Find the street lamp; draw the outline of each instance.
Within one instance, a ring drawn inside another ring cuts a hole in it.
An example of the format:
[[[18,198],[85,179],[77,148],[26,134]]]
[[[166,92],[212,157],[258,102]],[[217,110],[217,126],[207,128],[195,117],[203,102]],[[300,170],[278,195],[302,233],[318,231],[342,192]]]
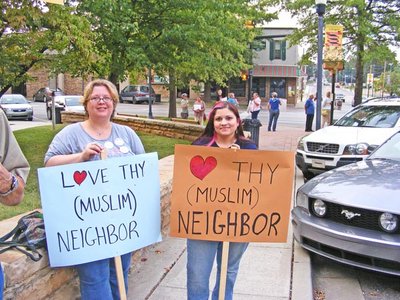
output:
[[[318,15],[318,44],[317,67],[317,97],[316,120],[316,130],[321,129],[321,114],[322,92],[322,71],[323,73],[322,64],[323,42],[323,16],[325,11],[327,0],[315,0],[316,7],[316,11]]]

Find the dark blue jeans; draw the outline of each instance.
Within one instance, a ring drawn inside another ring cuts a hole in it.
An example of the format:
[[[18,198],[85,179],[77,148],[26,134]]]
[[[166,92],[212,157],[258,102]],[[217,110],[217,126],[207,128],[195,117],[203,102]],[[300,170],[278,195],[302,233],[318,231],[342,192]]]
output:
[[[270,109],[269,112],[269,118],[268,131],[271,131],[271,126],[273,131],[276,131],[277,122],[279,117],[280,111],[278,110],[274,110]]]
[[[81,300],[92,300],[96,299],[107,300],[120,300],[116,271],[113,257],[108,259],[105,259],[75,266],[78,272],[80,283]],[[127,291],[128,277],[128,273],[130,265],[132,253],[129,253],[121,256],[122,267],[123,271],[125,286]]]
[[[258,117],[258,113],[259,115],[260,110],[255,111],[251,112],[251,118],[253,119],[257,119]]]

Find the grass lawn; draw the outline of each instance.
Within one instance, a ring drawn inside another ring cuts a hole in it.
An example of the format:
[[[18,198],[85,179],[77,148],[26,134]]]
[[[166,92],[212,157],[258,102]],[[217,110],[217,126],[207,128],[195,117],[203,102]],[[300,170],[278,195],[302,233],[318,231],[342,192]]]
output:
[[[20,205],[12,207],[0,205],[0,220],[6,219],[16,215],[36,209],[41,207],[38,182],[37,173],[37,169],[43,167],[44,156],[55,134],[61,130],[66,125],[57,125],[56,130],[52,131],[52,126],[44,126],[36,127],[15,131],[14,133],[18,141],[21,148],[30,164],[31,168],[25,191],[25,197]],[[159,159],[165,157],[174,153],[174,144],[190,144],[189,141],[158,136],[138,132],[139,135],[144,145],[146,152],[158,152]]]

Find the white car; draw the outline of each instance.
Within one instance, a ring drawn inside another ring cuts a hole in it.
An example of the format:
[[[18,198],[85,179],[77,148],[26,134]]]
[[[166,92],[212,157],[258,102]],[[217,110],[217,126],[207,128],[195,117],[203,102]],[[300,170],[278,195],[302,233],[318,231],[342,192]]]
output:
[[[345,165],[362,160],[370,154],[374,149],[400,129],[400,98],[395,98],[377,98],[369,100],[359,105],[342,117],[331,126],[325,127],[302,138],[299,142],[296,154],[296,164],[301,170],[306,180],[326,171]]]
[[[62,111],[79,112],[84,112],[84,107],[81,101],[82,96],[76,95],[62,95],[58,96],[55,96],[54,99],[55,107],[58,108]],[[47,110],[46,108],[48,120],[52,120],[52,102],[51,100],[46,102]]]
[[[2,108],[8,119],[22,119],[32,121],[33,119],[33,109],[29,102],[23,95],[19,94],[5,94],[0,97],[0,110]]]

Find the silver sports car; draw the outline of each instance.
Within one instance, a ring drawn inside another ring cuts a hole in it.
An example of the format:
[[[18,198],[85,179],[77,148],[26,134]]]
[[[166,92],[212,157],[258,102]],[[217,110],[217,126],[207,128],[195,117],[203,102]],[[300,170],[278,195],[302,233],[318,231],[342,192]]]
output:
[[[295,206],[292,211],[292,220],[294,237],[305,249],[342,263],[358,267],[394,275],[400,276],[400,132],[397,132],[365,160],[338,168],[322,174],[312,179],[298,189]]]

